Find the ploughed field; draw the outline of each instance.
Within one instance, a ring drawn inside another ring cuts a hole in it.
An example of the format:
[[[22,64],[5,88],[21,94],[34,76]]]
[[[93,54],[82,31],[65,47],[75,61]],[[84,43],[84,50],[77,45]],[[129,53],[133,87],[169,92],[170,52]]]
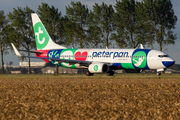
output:
[[[100,74],[91,77],[83,75],[60,75],[56,76],[50,75],[0,75],[0,116],[1,120],[6,119],[24,119],[28,120],[37,119],[107,119],[167,119],[180,119],[180,74],[164,74],[160,77],[156,76],[156,74],[116,74],[112,77]]]

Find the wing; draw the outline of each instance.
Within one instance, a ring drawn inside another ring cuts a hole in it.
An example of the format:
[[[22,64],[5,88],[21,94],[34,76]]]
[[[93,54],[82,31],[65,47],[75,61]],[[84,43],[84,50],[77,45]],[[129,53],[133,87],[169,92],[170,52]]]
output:
[[[76,60],[62,59],[52,58],[38,57],[26,56],[22,56],[25,57],[31,58],[42,59],[47,59],[52,61],[56,61],[60,63],[63,62],[74,64],[76,63],[83,64],[91,64],[91,62],[89,61],[82,61]]]
[[[79,63],[80,64],[84,64],[88,65],[92,63],[93,62],[87,61],[73,60],[65,59],[51,58],[40,57],[26,56],[22,56],[16,48],[12,42],[11,44],[14,50],[16,55],[20,57],[26,57],[30,58],[43,59],[47,59],[53,61],[55,61],[59,63],[66,62],[67,63],[74,64]]]

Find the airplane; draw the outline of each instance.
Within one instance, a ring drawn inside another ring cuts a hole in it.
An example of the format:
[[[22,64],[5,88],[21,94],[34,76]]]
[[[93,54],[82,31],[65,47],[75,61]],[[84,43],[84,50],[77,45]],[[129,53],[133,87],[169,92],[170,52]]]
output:
[[[131,73],[138,73],[144,70],[149,69],[156,69],[157,71],[157,75],[160,76],[162,71],[163,71],[168,67],[172,66],[175,62],[169,55],[161,51],[150,49],[144,49],[142,45],[141,44],[141,48],[137,49],[107,49],[109,48],[103,49],[71,49],[54,43],[44,26],[40,19],[36,13],[31,14],[34,31],[37,50],[33,51],[27,51],[30,52],[35,53],[36,57],[30,56],[23,56],[25,57],[43,59],[46,63],[50,63],[58,65],[64,67],[68,68],[83,69],[87,69],[86,75],[89,76],[93,76],[95,72],[96,73],[105,73],[109,76],[113,76],[115,72],[115,70],[124,69],[126,72]],[[22,56],[16,48],[13,43],[11,43],[14,50],[17,56]]]

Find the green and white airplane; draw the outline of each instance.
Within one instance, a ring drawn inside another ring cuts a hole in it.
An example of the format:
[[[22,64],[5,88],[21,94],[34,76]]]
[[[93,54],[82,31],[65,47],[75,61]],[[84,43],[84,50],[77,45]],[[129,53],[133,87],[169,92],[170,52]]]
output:
[[[86,74],[86,75],[91,76],[95,73],[106,73],[110,76],[114,75],[114,71],[119,69],[123,69],[127,72],[138,72],[142,71],[146,69],[156,69],[157,71],[157,75],[161,75],[161,71],[163,71],[168,67],[172,66],[175,62],[169,55],[163,52],[157,50],[147,49],[142,49],[144,48],[138,49],[70,49],[57,44],[53,42],[47,31],[36,13],[31,14],[34,31],[36,43],[37,50],[33,51],[28,51],[35,53],[36,57],[28,56],[23,56],[25,57],[43,59],[45,62],[55,64],[63,67],[79,69],[86,69],[88,70]],[[14,43],[11,43],[15,52],[17,56],[22,56],[13,44]]]

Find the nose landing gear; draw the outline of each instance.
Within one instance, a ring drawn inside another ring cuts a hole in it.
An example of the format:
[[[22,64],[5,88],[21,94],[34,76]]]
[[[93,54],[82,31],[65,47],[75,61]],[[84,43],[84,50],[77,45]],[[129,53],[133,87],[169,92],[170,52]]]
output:
[[[157,72],[157,76],[160,76],[161,74],[161,72]]]
[[[161,75],[161,71],[162,72],[166,69],[163,68],[161,69],[157,69],[157,76],[160,76]]]

